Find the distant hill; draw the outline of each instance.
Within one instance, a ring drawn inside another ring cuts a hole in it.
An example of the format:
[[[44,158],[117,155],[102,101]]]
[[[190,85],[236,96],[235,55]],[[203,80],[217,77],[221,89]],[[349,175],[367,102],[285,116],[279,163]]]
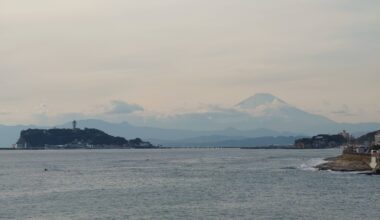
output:
[[[159,128],[204,131],[211,131],[222,130],[228,128],[232,128],[243,131],[262,129],[266,129],[274,131],[287,132],[310,135],[321,133],[325,133],[332,134],[337,133],[343,130],[347,130],[353,133],[357,133],[366,132],[380,128],[380,123],[338,123],[324,116],[310,113],[289,104],[283,100],[270,94],[264,93],[259,93],[247,98],[233,106],[229,107],[211,107],[207,110],[199,112],[181,113],[176,114],[165,117],[149,117],[134,121],[135,124],[143,123],[153,127],[159,127]]]
[[[265,144],[265,142],[258,143],[256,140],[251,140],[260,137],[272,137],[273,142],[267,144],[277,144],[286,145],[290,143],[287,140],[279,143],[274,137],[290,137],[289,141],[293,137],[302,137],[307,136],[307,133],[298,132],[281,132],[269,129],[261,128],[248,130],[244,130],[228,127],[226,129],[210,131],[199,131],[180,129],[170,129],[150,127],[143,127],[131,125],[127,122],[117,123],[112,123],[101,120],[93,119],[86,120],[78,120],[78,128],[94,128],[102,130],[109,134],[126,138],[127,139],[131,139],[139,137],[146,140],[150,141],[154,144],[161,144],[165,146],[172,146],[176,145],[181,146],[207,145],[212,146],[226,146],[228,141],[234,142],[234,145],[240,145],[235,143],[242,141],[241,145],[259,146]],[[9,147],[16,142],[21,131],[30,128],[43,128],[45,127],[29,126],[8,126],[0,125],[0,147]],[[372,126],[367,127],[363,124],[358,125],[360,129],[364,129],[359,133],[368,133],[367,129],[374,127],[379,128],[375,122]],[[58,128],[71,128],[71,121],[64,124],[55,126]]]
[[[370,132],[361,136],[360,137],[356,139],[357,143],[362,144],[369,143],[369,144],[374,142],[375,141],[375,137],[374,139],[376,133],[380,132],[380,130],[375,131],[371,132]]]
[[[321,134],[314,136],[310,138],[302,138],[295,140],[295,144],[294,145],[299,148],[328,148],[337,147],[351,143],[355,143],[357,144],[371,146],[373,142],[374,144],[375,138],[375,134],[379,132],[380,132],[380,130],[375,130],[377,131],[370,132],[361,136],[357,138],[345,136],[341,134],[330,135],[326,134]]]
[[[179,140],[174,141],[156,140],[151,140],[155,143],[168,147],[253,147],[274,146],[272,145],[279,146],[288,146],[293,145],[294,141],[299,137],[294,137],[292,136],[288,137],[284,136],[272,137],[259,137],[253,138],[237,137],[215,136],[204,136],[195,138]]]
[[[88,120],[78,120],[78,127],[82,128],[89,127],[97,128],[111,134],[128,138],[139,137],[146,139],[153,140],[166,140],[170,141],[175,140],[181,140],[181,141],[189,139],[204,139],[204,137],[208,137],[215,141],[219,137],[226,137],[226,139],[247,138],[253,138],[267,136],[298,136],[303,134],[288,132],[280,132],[266,129],[241,130],[233,128],[227,128],[222,130],[208,131],[198,131],[179,129],[168,129],[149,127],[141,127],[132,125],[127,122],[117,123],[112,123],[94,119],[90,119]],[[71,128],[71,122],[67,123],[56,127]]]
[[[300,134],[289,132],[280,132],[266,129],[241,130],[233,128],[227,128],[222,130],[210,131],[198,131],[178,129],[167,129],[151,127],[143,127],[131,125],[127,122],[117,123],[112,123],[101,120],[93,119],[89,119],[87,120],[78,120],[78,128],[94,128],[102,130],[109,134],[126,138],[131,139],[138,137],[151,141],[154,144],[161,144],[177,140],[177,142],[182,142],[182,140],[196,140],[203,141],[206,137],[208,142],[214,142],[222,140],[242,139],[269,136],[299,136]],[[6,126],[2,125],[0,128],[0,147],[9,147],[16,143],[17,140],[21,131],[30,128],[44,128],[46,127],[30,126]],[[72,122],[68,122],[64,124],[55,126],[57,128],[72,128]],[[217,137],[225,137],[221,139]]]
[[[71,148],[69,149],[78,148],[129,148],[154,147],[148,142],[143,142],[140,138],[134,139],[129,141],[122,137],[116,137],[109,135],[102,131],[97,129],[61,129],[56,128],[52,129],[29,129],[21,131],[20,136],[17,142],[17,148],[27,149],[60,148]]]
[[[239,140],[263,137],[282,137],[309,136],[316,134],[335,134],[343,130],[347,130],[351,133],[360,135],[371,131],[380,129],[380,123],[339,123],[320,115],[309,113],[289,104],[285,101],[270,94],[264,93],[259,93],[241,101],[235,105],[228,108],[215,107],[203,112],[180,113],[164,117],[153,116],[145,118],[140,116],[132,120],[133,124],[127,122],[113,123],[95,119],[78,120],[78,126],[81,128],[96,128],[111,134],[129,139],[139,137],[150,140],[154,143],[178,143],[183,144],[194,143],[213,143],[217,144],[218,141]],[[8,147],[15,143],[21,130],[29,128],[38,128],[38,126],[10,126],[0,125],[0,147]],[[59,128],[71,128],[71,122],[55,126]]]
[[[329,148],[333,148],[348,144],[348,138],[340,134],[331,135],[325,134],[320,134],[309,138],[303,138],[295,140],[294,144],[297,148],[304,149],[312,149]]]

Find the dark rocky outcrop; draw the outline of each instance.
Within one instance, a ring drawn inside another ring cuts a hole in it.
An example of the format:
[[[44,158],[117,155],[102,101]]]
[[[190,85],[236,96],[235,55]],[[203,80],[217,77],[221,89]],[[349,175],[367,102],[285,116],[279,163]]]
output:
[[[370,167],[371,157],[376,157],[376,155],[372,153],[371,154],[372,150],[379,150],[380,146],[375,145],[375,134],[379,131],[375,131],[366,134],[356,139],[350,137],[350,142],[345,146],[341,155],[333,158],[328,158],[326,163],[315,166],[320,170],[346,171],[357,171],[362,172],[371,171],[374,173],[380,172],[377,168],[373,169]],[[313,137],[312,139],[307,139],[308,146],[312,146],[315,141],[318,142],[318,140]],[[298,146],[306,145],[304,140],[301,139],[297,142]],[[340,141],[337,137],[334,142]],[[345,143],[341,141],[341,145],[345,145]],[[343,135],[340,137],[344,139]],[[323,137],[318,139],[323,139]]]
[[[344,172],[359,171],[370,171],[372,170],[369,165],[370,161],[370,156],[368,155],[352,154],[342,154],[341,156],[325,159],[329,162],[315,166],[320,170],[325,170],[340,171]]]
[[[116,137],[109,135],[102,131],[97,129],[91,129],[87,128],[83,129],[61,129],[56,128],[52,129],[29,129],[21,131],[19,139],[17,142],[17,148],[32,149],[55,148],[150,148],[155,147],[148,142],[145,142],[138,138],[131,140],[127,140],[122,137]]]

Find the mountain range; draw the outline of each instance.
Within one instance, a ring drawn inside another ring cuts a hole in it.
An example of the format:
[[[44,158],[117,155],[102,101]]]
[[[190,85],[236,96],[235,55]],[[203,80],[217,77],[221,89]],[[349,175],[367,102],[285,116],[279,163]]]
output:
[[[380,127],[380,123],[338,123],[324,116],[310,113],[300,109],[287,103],[281,99],[266,93],[259,93],[244,100],[231,107],[217,107],[213,106],[206,111],[177,114],[166,117],[158,117],[144,118],[144,122],[148,125],[153,127],[177,129],[205,131],[211,131],[222,130],[227,128],[231,128],[241,130],[251,130],[264,129],[282,132],[289,132],[299,134],[313,135],[319,133],[337,133],[344,129],[348,130],[352,133],[372,131]]]
[[[361,134],[369,131],[378,130],[380,127],[380,123],[339,123],[320,115],[309,113],[287,103],[281,99],[269,94],[261,93],[250,97],[229,108],[213,108],[207,111],[177,114],[166,117],[151,117],[148,119],[143,119],[146,125],[133,125],[127,122],[112,123],[96,119],[92,119],[78,120],[78,127],[96,128],[100,129],[110,134],[131,139],[137,137],[150,141],[154,144],[170,145],[205,146],[220,146],[226,143],[236,146],[242,145],[246,146],[250,145],[277,144],[289,144],[295,137],[306,136],[323,133],[335,134],[344,129],[352,133],[356,133]],[[0,146],[7,147],[14,143],[17,139],[20,131],[27,128],[40,126],[10,126],[0,125]],[[71,127],[71,122],[55,126],[58,127]],[[257,138],[266,137],[265,141]],[[288,137],[282,139],[277,137]]]

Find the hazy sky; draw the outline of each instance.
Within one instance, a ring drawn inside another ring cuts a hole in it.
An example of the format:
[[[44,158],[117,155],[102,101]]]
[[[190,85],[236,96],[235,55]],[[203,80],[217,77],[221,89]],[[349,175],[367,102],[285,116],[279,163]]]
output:
[[[210,105],[230,106],[255,93],[264,92],[271,93],[302,109],[327,116],[334,120],[352,122],[367,121],[380,122],[380,0],[374,0],[207,0],[67,0],[63,1],[45,0],[0,0],[0,124],[50,123],[46,119],[76,114],[93,115],[107,114],[129,108],[131,113],[145,109],[146,114],[163,113],[167,114],[195,110]]]

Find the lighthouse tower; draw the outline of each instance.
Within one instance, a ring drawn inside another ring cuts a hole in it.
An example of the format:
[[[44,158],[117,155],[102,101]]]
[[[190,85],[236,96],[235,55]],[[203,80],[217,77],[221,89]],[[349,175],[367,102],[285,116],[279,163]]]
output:
[[[75,119],[72,123],[72,127],[74,131],[75,130],[77,125],[77,121]]]

